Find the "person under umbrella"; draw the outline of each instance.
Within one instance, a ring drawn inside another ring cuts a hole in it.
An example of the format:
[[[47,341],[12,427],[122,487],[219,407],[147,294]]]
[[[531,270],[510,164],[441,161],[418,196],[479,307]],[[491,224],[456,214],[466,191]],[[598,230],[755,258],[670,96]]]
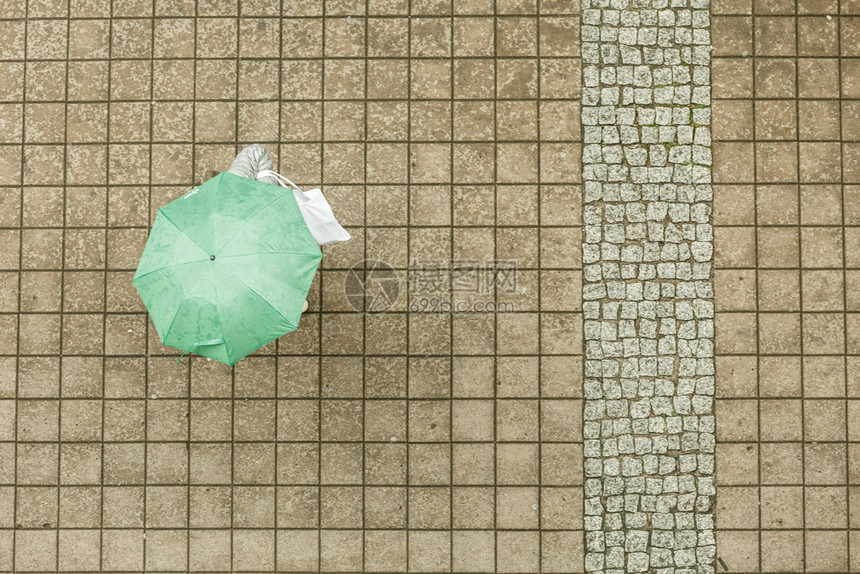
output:
[[[223,172],[159,209],[139,264],[132,281],[147,309],[163,344],[211,358],[230,365],[269,342],[298,328],[300,316],[307,307],[307,294],[322,256],[319,246],[348,240],[350,235],[337,221],[319,188],[304,193],[294,184],[271,169],[271,158],[263,146],[254,144],[239,154],[228,172]]]

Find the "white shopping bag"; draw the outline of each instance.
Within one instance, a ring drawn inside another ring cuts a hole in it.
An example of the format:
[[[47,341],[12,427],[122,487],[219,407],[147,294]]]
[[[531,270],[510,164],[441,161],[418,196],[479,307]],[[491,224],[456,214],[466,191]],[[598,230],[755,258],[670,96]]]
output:
[[[265,170],[257,173],[257,179],[264,177],[274,177],[281,186],[292,188],[301,212],[314,238],[319,245],[325,245],[350,240],[351,236],[337,221],[331,208],[320,189],[316,188],[308,191],[302,191],[292,182],[283,176],[271,170]]]

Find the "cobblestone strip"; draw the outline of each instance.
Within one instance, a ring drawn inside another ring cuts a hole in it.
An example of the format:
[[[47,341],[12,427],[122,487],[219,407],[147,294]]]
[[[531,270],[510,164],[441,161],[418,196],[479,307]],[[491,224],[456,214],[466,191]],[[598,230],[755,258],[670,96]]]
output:
[[[586,571],[613,574],[644,572],[663,574],[714,573],[715,554],[714,523],[714,352],[712,274],[713,238],[711,220],[710,45],[708,0],[584,0],[582,18],[583,99],[584,255],[585,403],[584,411]]]

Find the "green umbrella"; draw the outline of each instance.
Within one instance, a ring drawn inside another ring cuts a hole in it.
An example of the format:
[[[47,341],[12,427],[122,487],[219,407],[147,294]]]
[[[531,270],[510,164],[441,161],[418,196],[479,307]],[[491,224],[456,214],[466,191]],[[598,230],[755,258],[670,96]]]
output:
[[[224,172],[159,209],[134,278],[133,282],[150,315],[163,344],[211,358],[230,365],[267,343],[297,328],[304,303],[322,254],[303,217],[292,190]]]

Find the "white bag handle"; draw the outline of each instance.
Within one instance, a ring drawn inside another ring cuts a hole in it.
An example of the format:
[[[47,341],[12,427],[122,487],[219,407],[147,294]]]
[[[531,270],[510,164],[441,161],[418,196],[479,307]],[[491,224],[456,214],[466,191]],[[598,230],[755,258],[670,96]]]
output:
[[[262,177],[272,177],[276,179],[281,186],[286,187],[291,187],[297,190],[302,191],[296,184],[284,176],[272,170],[264,170],[256,173],[256,179],[260,179]]]

